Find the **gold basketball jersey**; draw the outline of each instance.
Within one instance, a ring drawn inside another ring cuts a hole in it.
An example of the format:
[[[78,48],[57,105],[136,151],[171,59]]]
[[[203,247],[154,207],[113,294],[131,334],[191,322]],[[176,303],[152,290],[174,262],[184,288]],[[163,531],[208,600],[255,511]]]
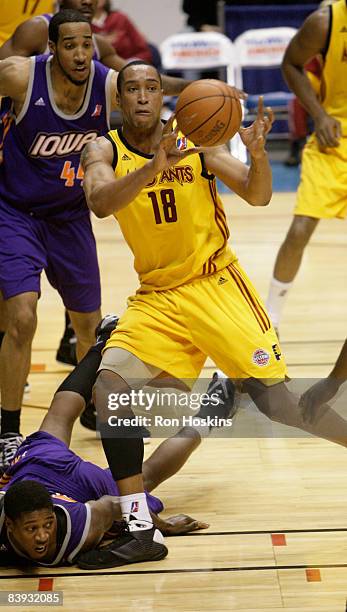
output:
[[[341,122],[342,134],[347,137],[347,11],[346,0],[340,0],[330,7],[332,20],[330,38],[324,64],[321,85],[321,102],[323,107],[327,113],[333,116]]]
[[[222,203],[217,193],[215,178],[206,171],[202,156],[193,154],[169,169],[161,172],[138,195],[135,200],[115,215],[120,225],[123,234],[134,255],[134,265],[139,277],[141,291],[162,290],[169,289],[221,270],[237,258],[227,245],[229,233]],[[115,150],[115,177],[122,177],[145,165],[152,156],[141,153],[127,143],[120,129],[108,133]],[[178,146],[189,147],[194,146],[182,136],[178,141]]]
[[[52,13],[55,4],[55,0],[1,0],[0,3],[1,7],[0,14],[0,46],[2,46],[11,36],[19,24],[26,20],[43,13]]]

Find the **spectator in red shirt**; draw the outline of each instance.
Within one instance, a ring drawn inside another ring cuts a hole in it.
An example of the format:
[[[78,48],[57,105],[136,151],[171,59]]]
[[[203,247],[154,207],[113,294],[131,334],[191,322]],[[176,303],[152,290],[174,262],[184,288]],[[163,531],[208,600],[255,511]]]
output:
[[[125,14],[117,10],[115,11],[111,10],[109,0],[98,0],[97,8],[92,23],[92,28],[95,33],[99,33],[105,36],[112,45],[117,53],[124,59],[132,59],[137,58],[142,59],[148,62],[152,62],[152,56],[150,48],[144,37]]]

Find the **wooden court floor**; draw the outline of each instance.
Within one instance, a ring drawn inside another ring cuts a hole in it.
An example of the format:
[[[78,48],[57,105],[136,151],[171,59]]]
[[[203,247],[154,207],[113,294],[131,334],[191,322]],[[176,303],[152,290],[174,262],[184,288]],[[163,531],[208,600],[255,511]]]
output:
[[[346,489],[347,455],[344,449],[328,442],[307,437],[287,428],[276,429],[244,398],[231,437],[216,436],[204,441],[181,472],[157,490],[165,505],[167,515],[183,512],[210,523],[209,530],[192,535],[168,539],[169,556],[161,562],[134,565],[107,571],[87,572],[73,568],[42,569],[26,571],[10,568],[1,571],[0,590],[36,591],[41,590],[64,591],[64,610],[106,610],[151,612],[155,610],[273,612],[345,612],[347,593],[347,494]],[[307,250],[301,270],[288,301],[281,330],[281,340],[291,376],[300,379],[303,386],[329,372],[347,334],[346,316],[347,284],[346,264],[347,256],[346,225],[342,220],[322,221]],[[231,229],[231,239],[243,266],[265,299],[275,256],[290,222],[293,194],[275,194],[269,208],[250,208],[233,196],[224,196]],[[55,389],[68,369],[55,361],[54,355],[63,325],[63,311],[58,297],[44,279],[39,309],[39,328],[34,342],[30,394],[25,397],[23,433],[29,433],[38,427]],[[131,257],[113,220],[95,220],[95,225],[103,282],[103,312],[122,312],[126,298],[137,286]],[[85,458],[106,465],[100,442],[78,423],[75,428],[72,447]],[[213,364],[208,360],[203,376],[208,377],[213,372]],[[153,439],[144,451],[150,454],[159,442]],[[337,400],[338,410],[346,405],[346,394]],[[47,605],[24,610],[50,609]]]

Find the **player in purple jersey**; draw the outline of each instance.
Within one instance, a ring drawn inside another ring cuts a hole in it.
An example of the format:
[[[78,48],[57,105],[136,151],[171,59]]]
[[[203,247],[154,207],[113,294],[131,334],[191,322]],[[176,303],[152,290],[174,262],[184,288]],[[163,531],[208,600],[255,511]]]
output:
[[[0,60],[14,55],[27,57],[48,52],[48,28],[52,15],[46,14],[27,20],[18,26],[13,35],[0,49]],[[119,71],[127,62],[118,56],[112,46],[103,36],[93,35],[94,52],[93,59],[98,59],[106,66]],[[68,314],[66,312],[65,332],[57,352],[57,360],[75,365],[76,361],[75,337]],[[91,23],[96,9],[97,0],[62,0],[58,4],[61,9],[74,9],[80,11],[86,18]],[[163,87],[166,95],[174,95],[179,93],[189,82],[182,79],[162,75]],[[92,408],[87,408],[81,419],[82,423],[89,428],[95,429],[95,414]],[[4,332],[4,323],[0,320],[0,346],[1,344],[1,336]],[[1,155],[1,144],[0,146],[0,157]]]
[[[1,378],[1,436],[12,449],[18,442],[20,411],[24,385],[29,369],[32,339],[35,331],[37,302],[40,294],[40,278],[43,268],[52,285],[57,289],[71,317],[78,340],[77,351],[80,359],[93,342],[93,331],[100,317],[100,281],[95,242],[81,184],[83,174],[79,165],[79,157],[84,144],[107,131],[110,111],[115,107],[116,74],[92,59],[93,52],[91,26],[85,16],[75,11],[62,11],[53,17],[50,24],[51,56],[28,58],[13,57],[0,62],[0,95],[8,96],[13,100],[16,119],[6,137],[4,160],[0,167],[0,289],[5,300],[8,320],[0,356]]]
[[[84,358],[60,386],[42,423],[39,431],[27,437],[20,447],[10,467],[0,480],[0,563],[6,565],[33,562],[49,566],[74,562],[79,553],[95,548],[106,533],[112,537],[122,528],[118,498],[119,492],[109,470],[83,460],[69,449],[73,425],[91,394],[92,388],[101,359],[101,352],[107,339],[117,323],[117,317],[109,314],[97,329],[97,340]],[[151,490],[179,469],[200,441],[199,434],[190,428],[190,435],[186,437],[175,437],[163,443],[143,465],[147,491]],[[147,492],[147,501],[153,514],[154,521],[166,535],[179,535],[209,526],[184,514],[164,519],[157,516],[163,509],[162,501]],[[159,550],[164,557],[167,550],[165,546]]]

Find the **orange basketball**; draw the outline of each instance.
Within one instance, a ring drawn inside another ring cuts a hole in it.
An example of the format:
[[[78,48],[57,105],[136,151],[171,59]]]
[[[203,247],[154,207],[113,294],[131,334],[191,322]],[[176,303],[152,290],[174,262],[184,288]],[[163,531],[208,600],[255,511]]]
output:
[[[242,117],[242,110],[240,102],[233,94],[232,90],[228,85],[221,81],[210,79],[196,81],[187,86],[179,96],[176,107],[177,124],[181,132],[195,144],[206,146],[213,146],[223,144],[230,140],[240,128]]]

